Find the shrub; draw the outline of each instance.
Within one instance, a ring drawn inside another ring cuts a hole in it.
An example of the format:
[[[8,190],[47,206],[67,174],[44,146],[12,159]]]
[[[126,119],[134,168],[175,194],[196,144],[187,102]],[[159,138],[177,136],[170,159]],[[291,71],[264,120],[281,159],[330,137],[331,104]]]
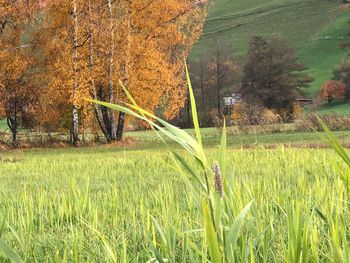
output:
[[[303,107],[299,104],[301,103],[294,103],[293,106],[293,120],[294,120],[300,117],[303,113],[304,112]]]
[[[216,127],[221,127],[223,126],[223,122],[224,122],[222,113],[220,113],[217,109],[213,109],[209,112],[209,116],[211,120],[211,121],[214,125]]]
[[[242,126],[258,125],[262,125],[277,124],[282,123],[282,119],[280,115],[274,111],[263,107],[259,105],[250,105],[246,103],[241,103],[233,106],[232,110],[231,119],[233,125]]]

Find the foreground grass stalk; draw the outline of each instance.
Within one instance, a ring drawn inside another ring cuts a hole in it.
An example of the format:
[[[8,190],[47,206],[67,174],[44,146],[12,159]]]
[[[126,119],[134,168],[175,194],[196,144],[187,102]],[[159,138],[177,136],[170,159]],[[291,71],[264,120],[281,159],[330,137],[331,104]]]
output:
[[[11,262],[16,263],[24,263],[24,262],[18,254],[6,243],[1,239],[0,240],[0,249],[7,257],[7,258],[11,260]]]
[[[346,171],[339,171],[338,175],[344,184],[345,188],[346,188],[348,200],[350,200],[350,157],[346,150],[345,149],[334,135],[323,121],[318,117],[317,117],[326,134],[326,136],[324,136],[320,133],[318,133],[320,137],[324,139],[324,140],[330,147],[334,149],[334,150],[344,162],[345,163],[347,167]]]
[[[186,74],[187,78],[194,126],[196,139],[192,138],[188,133],[170,124],[139,107],[126,88],[122,85],[124,91],[131,103],[124,106],[107,103],[93,100],[90,101],[128,114],[139,119],[147,122],[157,133],[161,137],[162,134],[181,145],[199,164],[200,170],[194,169],[177,153],[173,153],[174,158],[178,164],[181,174],[189,175],[191,179],[185,179],[191,188],[195,190],[194,196],[197,200],[197,204],[202,204],[202,212],[204,220],[204,228],[206,242],[209,250],[211,261],[215,263],[226,262],[234,262],[236,257],[235,254],[235,249],[238,239],[238,234],[241,228],[245,217],[251,205],[249,204],[235,220],[232,212],[233,198],[231,189],[232,185],[226,184],[225,188],[222,187],[221,177],[219,163],[225,168],[226,136],[226,128],[224,125],[219,155],[219,162],[215,162],[214,171],[208,164],[208,159],[204,151],[198,117],[195,99],[188,71],[186,64]],[[159,262],[163,261],[163,258],[153,249],[155,256]],[[170,253],[166,256],[170,259],[175,256]],[[205,185],[205,192],[202,191],[200,185]],[[227,175],[226,182],[232,182]],[[224,193],[225,189],[229,189],[228,193]],[[211,191],[212,187],[217,190]],[[197,174],[202,174],[202,176],[197,176]],[[225,207],[222,202],[226,203]],[[204,198],[200,197],[204,194]],[[207,257],[205,254],[203,259]]]

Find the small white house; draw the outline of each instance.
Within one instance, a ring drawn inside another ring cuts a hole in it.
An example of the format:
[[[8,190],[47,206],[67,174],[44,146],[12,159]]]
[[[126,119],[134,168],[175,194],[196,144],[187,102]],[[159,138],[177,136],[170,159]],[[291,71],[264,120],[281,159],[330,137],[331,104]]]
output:
[[[241,94],[237,93],[233,93],[232,96],[228,97],[224,97],[224,104],[223,111],[224,115],[230,115],[231,113],[232,107],[237,104],[242,102]]]
[[[242,101],[241,96],[241,94],[237,93],[233,93],[232,96],[228,97],[224,97],[223,100],[224,98],[224,106],[229,106],[227,107],[234,106],[236,104],[241,102]]]

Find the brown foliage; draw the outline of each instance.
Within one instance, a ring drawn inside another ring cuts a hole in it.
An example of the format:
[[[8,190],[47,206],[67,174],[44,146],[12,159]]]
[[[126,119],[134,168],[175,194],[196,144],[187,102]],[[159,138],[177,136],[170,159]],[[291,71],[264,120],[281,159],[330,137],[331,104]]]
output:
[[[346,86],[343,82],[334,80],[327,80],[323,85],[318,96],[321,101],[323,100],[327,100],[329,104],[334,100],[337,99],[343,99],[345,95],[346,90]]]
[[[242,125],[246,126],[253,125],[264,125],[282,123],[282,119],[280,115],[274,111],[263,107],[258,105],[253,106],[246,103],[240,103],[234,105],[232,109],[231,119],[234,125]]]

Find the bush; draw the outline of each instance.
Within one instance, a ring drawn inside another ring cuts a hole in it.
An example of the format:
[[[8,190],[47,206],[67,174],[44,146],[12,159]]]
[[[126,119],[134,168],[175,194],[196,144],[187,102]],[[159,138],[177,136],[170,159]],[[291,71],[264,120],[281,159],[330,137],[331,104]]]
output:
[[[209,113],[209,117],[211,121],[214,125],[215,127],[219,127],[218,128],[223,126],[224,120],[223,121],[224,117],[222,113],[221,113],[216,109],[212,109]]]
[[[274,111],[263,107],[259,105],[249,105],[245,103],[241,103],[233,106],[231,117],[232,124],[235,125],[240,126],[261,125],[278,124],[282,123],[282,119],[280,115]]]

